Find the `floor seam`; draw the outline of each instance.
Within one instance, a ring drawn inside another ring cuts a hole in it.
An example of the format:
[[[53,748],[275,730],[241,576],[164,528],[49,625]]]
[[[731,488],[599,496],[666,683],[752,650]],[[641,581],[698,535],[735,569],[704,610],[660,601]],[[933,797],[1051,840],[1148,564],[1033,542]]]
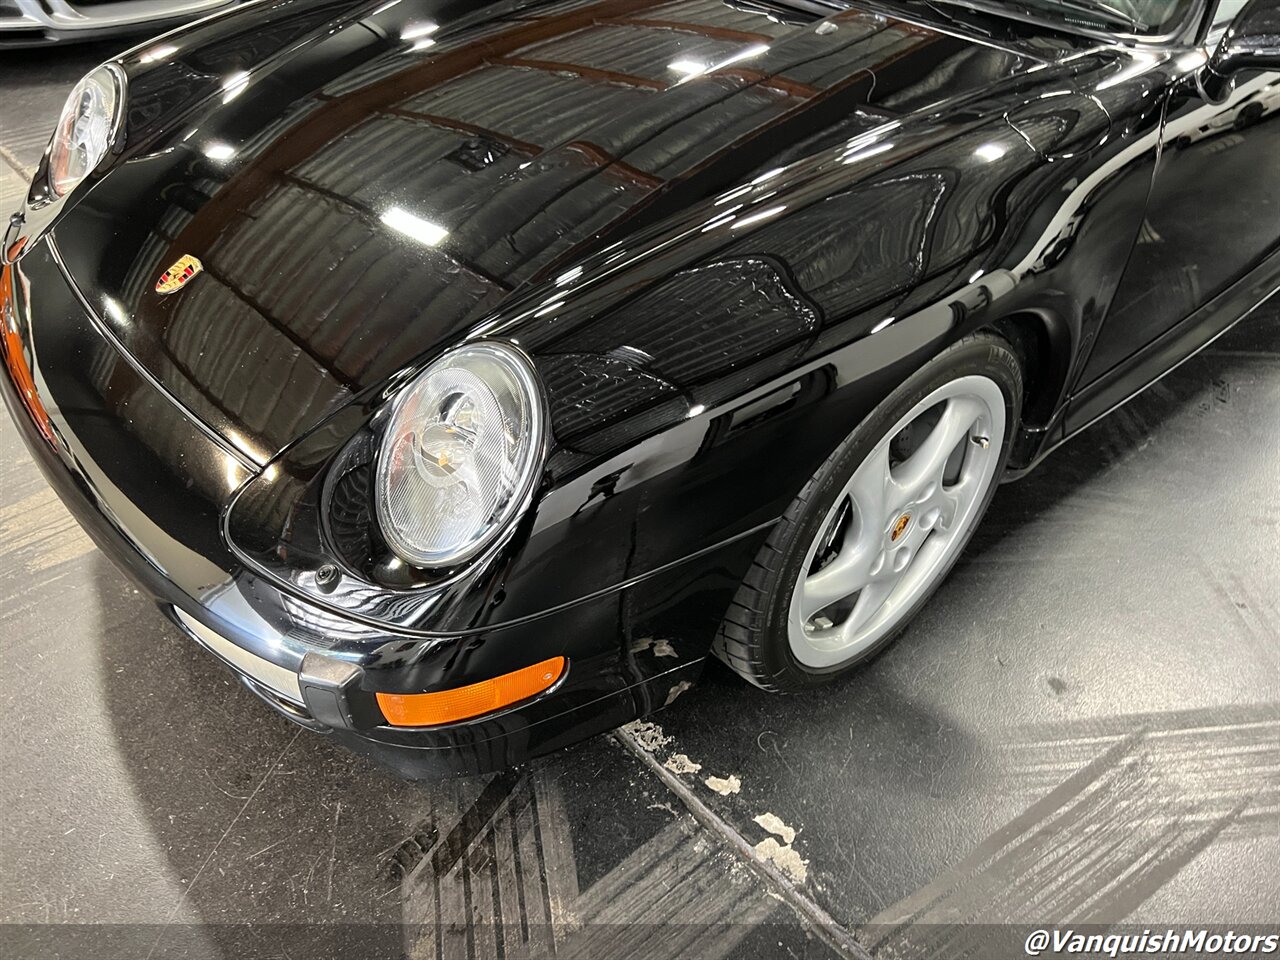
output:
[[[25,178],[29,181],[34,174],[36,168],[24,165],[10,149],[0,143],[0,158],[20,176]]]
[[[811,924],[820,938],[839,953],[854,960],[872,960],[871,955],[852,935],[849,931],[770,863],[761,858],[750,843],[726,821],[712,810],[680,779],[661,764],[622,728],[613,731],[614,740],[632,754],[673,793],[678,797],[694,818],[734,851],[763,880],[770,891],[780,897],[793,911]]]

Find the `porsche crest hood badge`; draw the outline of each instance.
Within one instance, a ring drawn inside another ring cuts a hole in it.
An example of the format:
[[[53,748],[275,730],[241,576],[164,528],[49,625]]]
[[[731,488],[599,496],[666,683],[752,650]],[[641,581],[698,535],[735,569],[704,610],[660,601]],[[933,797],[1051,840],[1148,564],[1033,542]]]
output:
[[[190,255],[185,255],[166,270],[157,281],[155,289],[160,294],[164,295],[171,294],[181,289],[203,270],[203,266],[200,260]]]

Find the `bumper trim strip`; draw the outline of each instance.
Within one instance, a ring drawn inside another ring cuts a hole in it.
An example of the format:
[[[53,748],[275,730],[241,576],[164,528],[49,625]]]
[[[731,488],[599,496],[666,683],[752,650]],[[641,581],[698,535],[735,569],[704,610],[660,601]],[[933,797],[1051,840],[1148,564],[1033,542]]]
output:
[[[263,659],[221,636],[179,608],[174,607],[173,612],[183,626],[196,641],[238,671],[283,698],[300,707],[305,705],[298,676],[293,671]]]

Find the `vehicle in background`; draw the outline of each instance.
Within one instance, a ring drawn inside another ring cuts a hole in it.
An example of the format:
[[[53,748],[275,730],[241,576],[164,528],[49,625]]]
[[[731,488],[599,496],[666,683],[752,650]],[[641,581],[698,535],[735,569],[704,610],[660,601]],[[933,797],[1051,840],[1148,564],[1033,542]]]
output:
[[[0,0],[0,48],[40,46],[98,39],[118,35],[158,33],[208,14],[236,6],[241,0]]]

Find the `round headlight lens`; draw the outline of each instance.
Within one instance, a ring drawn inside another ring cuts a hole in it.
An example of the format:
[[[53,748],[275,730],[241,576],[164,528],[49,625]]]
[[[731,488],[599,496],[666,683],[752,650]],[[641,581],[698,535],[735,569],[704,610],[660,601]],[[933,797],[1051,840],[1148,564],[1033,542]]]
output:
[[[526,506],[541,467],[545,432],[545,418],[540,386],[530,361],[515,348],[496,342],[478,342],[455,349],[428,367],[396,401],[383,439],[377,467],[376,508],[382,532],[396,556],[421,568],[451,566],[475,556],[497,537]]]
[[[123,98],[124,78],[119,69],[105,64],[91,72],[79,82],[68,98],[58,121],[49,149],[49,182],[57,197],[64,196],[77,186],[100,164],[110,148],[118,128]]]

